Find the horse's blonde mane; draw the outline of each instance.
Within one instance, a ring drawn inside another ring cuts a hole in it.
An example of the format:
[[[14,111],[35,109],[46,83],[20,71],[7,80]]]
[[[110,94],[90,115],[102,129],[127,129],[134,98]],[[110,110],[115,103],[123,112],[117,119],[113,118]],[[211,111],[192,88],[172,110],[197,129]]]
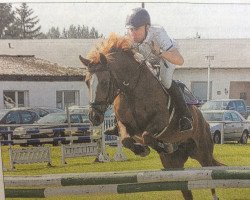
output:
[[[130,38],[126,36],[120,36],[114,33],[111,33],[108,38],[95,47],[95,49],[90,52],[87,56],[88,59],[92,61],[91,62],[95,64],[99,62],[100,60],[100,53],[104,54],[109,61],[112,57],[110,51],[112,48],[126,50],[130,49],[132,45],[132,42]]]

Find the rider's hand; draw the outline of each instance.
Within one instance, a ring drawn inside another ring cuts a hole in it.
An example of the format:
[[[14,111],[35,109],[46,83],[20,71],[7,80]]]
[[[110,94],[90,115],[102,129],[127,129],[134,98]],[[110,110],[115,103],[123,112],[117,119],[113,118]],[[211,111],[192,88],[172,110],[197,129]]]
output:
[[[157,56],[161,57],[162,51],[162,50],[158,44],[156,42],[152,41],[151,42],[150,47],[153,54]]]
[[[144,61],[145,59],[143,55],[138,52],[135,52],[134,55],[135,60],[139,62],[140,63]]]

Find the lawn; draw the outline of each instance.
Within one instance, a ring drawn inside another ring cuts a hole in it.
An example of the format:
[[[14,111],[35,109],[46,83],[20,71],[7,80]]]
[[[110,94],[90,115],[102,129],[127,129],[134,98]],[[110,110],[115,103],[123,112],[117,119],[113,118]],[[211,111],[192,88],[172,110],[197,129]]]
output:
[[[60,147],[51,147],[52,151],[52,167],[48,167],[44,164],[18,165],[16,167],[16,171],[8,171],[3,174],[12,176],[19,175],[38,175],[45,174],[68,173],[100,172],[115,171],[144,170],[155,170],[162,169],[161,163],[156,152],[151,151],[150,155],[144,158],[138,157],[134,155],[128,150],[124,150],[129,160],[124,162],[114,162],[114,161],[106,163],[93,163],[94,157],[75,158],[67,159],[68,164],[63,166],[61,164],[61,154]],[[215,145],[215,149],[214,154],[216,159],[227,165],[234,166],[250,166],[250,143],[243,145],[232,143],[228,144],[220,145]],[[102,200],[108,200],[123,199],[130,200],[134,199],[159,200],[157,199],[176,200],[182,199],[182,194],[178,191],[168,191],[166,192],[150,192],[129,194],[109,195],[104,195],[78,196],[66,197],[48,198],[46,199],[65,200],[85,200],[89,199]],[[250,200],[250,188],[246,189],[218,189],[217,191],[220,199],[231,200]],[[212,199],[210,190],[206,190],[194,190],[194,199],[201,200]],[[4,163],[5,167],[9,168],[8,148],[3,146],[2,150]],[[200,167],[196,160],[189,159],[185,166],[186,168],[193,167]],[[107,151],[112,159],[113,154],[114,155],[116,148],[108,146]],[[6,199],[10,200],[11,198]]]

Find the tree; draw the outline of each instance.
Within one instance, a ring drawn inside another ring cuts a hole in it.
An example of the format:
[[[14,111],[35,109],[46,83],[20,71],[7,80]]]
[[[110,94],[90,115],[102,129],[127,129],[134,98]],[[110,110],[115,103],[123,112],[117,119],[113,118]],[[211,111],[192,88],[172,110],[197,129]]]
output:
[[[89,36],[91,38],[98,38],[98,31],[96,31],[96,30],[93,26],[90,31]]]
[[[20,7],[21,8],[16,8],[16,12],[17,16],[16,18],[17,26],[18,26],[20,30],[20,34],[19,37],[23,39],[32,39],[37,37],[41,34],[40,32],[41,26],[36,27],[39,22],[38,16],[32,17],[33,12],[34,13],[33,9],[30,9],[27,5],[26,3],[22,3]]]
[[[10,30],[10,28],[13,24],[15,19],[14,12],[13,10],[12,12],[12,6],[9,2],[8,4],[6,3],[0,3],[0,38],[6,38],[6,31],[7,33],[9,28]]]
[[[77,37],[78,33],[76,26],[75,27],[72,23],[72,25],[70,25],[68,32],[68,38],[78,38],[78,35]]]
[[[68,38],[68,33],[66,29],[67,28],[64,28],[62,34],[62,38],[66,38],[64,39]]]
[[[56,39],[60,38],[60,34],[61,35],[58,27],[54,28],[56,27],[51,27],[48,32],[47,34],[47,38],[50,39]]]

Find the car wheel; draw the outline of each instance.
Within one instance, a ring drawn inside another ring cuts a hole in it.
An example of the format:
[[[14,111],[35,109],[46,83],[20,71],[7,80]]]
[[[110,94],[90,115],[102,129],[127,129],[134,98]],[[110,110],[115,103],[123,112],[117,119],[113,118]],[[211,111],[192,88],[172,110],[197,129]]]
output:
[[[215,144],[220,144],[221,142],[221,134],[218,132],[217,131],[214,135],[214,139],[213,137],[214,141]]]
[[[242,134],[241,138],[239,142],[242,144],[247,144],[248,138],[248,134],[245,130]]]

